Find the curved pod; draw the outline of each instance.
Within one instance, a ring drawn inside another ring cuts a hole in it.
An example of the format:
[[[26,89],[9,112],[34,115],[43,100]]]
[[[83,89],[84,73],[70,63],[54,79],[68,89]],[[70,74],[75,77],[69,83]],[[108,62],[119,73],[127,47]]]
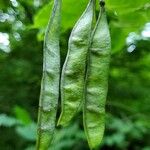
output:
[[[111,43],[109,29],[107,22],[105,10],[103,5],[102,5],[97,24],[93,32],[93,34],[90,48],[89,49],[89,56],[88,60],[87,69],[85,91],[85,102],[83,112],[84,126],[89,145],[91,149],[93,149],[99,146],[102,140],[104,132],[105,124],[105,103],[107,94],[108,82],[108,72],[109,68],[110,56]]]
[[[68,53],[63,67],[61,81],[61,91],[62,107],[62,111],[60,117],[58,121],[58,125],[62,125],[64,126],[68,124],[75,115],[81,106],[82,102],[83,102],[84,86],[85,74],[86,64],[87,54],[89,46],[93,21],[95,2],[95,0],[90,0],[86,9],[78,21],[73,29],[69,39],[68,49]]]
[[[60,23],[61,17],[60,19],[61,13],[61,0],[54,0],[54,4],[52,12],[46,32],[44,43],[44,49],[43,70],[43,74],[41,86],[40,101],[39,105],[38,124],[38,134],[37,145],[36,149],[39,150],[47,150],[49,147],[52,141],[55,128],[56,118],[57,109],[59,93],[59,89],[60,71],[60,49],[59,45],[60,29]]]

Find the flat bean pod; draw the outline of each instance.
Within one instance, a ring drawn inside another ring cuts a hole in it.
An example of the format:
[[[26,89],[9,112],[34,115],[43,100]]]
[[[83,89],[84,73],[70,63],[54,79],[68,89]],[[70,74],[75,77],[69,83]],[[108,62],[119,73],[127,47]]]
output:
[[[68,53],[62,70],[61,85],[61,91],[62,107],[62,111],[60,117],[58,121],[58,125],[63,125],[63,126],[67,125],[77,112],[81,106],[82,102],[83,102],[84,86],[85,75],[86,61],[88,49],[90,41],[93,19],[94,12],[95,0],[90,0],[86,9],[78,21],[73,29],[69,39],[68,49]]]
[[[38,136],[36,148],[38,150],[47,150],[49,147],[52,141],[55,128],[56,116],[58,102],[59,92],[60,69],[60,55],[59,38],[60,34],[61,6],[61,0],[54,0],[54,4],[52,12],[46,32],[44,43],[44,51],[43,58],[44,56],[43,65],[43,74],[41,86],[40,101],[39,105],[38,124]]]
[[[104,132],[105,124],[105,103],[107,94],[108,82],[108,74],[110,58],[111,41],[110,37],[109,28],[107,22],[105,10],[104,5],[104,3],[101,3],[101,9],[97,23],[97,24],[93,32],[92,38],[91,45],[89,49],[89,54],[87,68],[86,80],[85,89],[85,101],[83,111],[83,116],[84,126],[89,145],[91,149],[93,149],[99,146],[102,140]]]

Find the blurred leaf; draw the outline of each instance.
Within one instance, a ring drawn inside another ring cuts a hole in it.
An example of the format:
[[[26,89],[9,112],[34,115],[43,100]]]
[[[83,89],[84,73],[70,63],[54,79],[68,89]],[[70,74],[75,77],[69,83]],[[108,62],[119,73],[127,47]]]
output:
[[[121,30],[123,29],[119,27],[115,27],[115,25],[112,25],[111,31],[112,43],[112,49],[113,49],[112,53],[115,53],[119,51],[124,45],[126,41],[127,33],[126,34],[124,30]],[[118,32],[120,34],[115,34]],[[116,38],[113,38],[114,37]]]
[[[130,139],[135,140],[140,140],[142,139],[144,134],[147,133],[148,133],[148,129],[143,126],[143,124],[139,124],[138,121],[136,121],[132,122],[129,118],[118,118],[109,114],[107,116],[106,122],[107,128],[109,132],[108,136],[107,133],[104,138],[104,143],[107,145],[112,146],[110,147],[115,146],[122,149],[126,149],[130,144]]]
[[[35,141],[36,137],[36,125],[37,124],[33,123],[25,126],[20,126],[16,127],[16,131],[20,136],[29,141]]]
[[[150,146],[142,148],[142,150],[150,150]]]
[[[141,0],[143,1],[136,0],[132,1],[128,0],[123,0],[117,1],[119,0],[112,0],[114,1],[110,0],[106,0],[107,5],[106,5],[109,10],[111,10],[115,11],[119,14],[126,13],[132,13],[130,12],[134,13],[136,9],[137,10],[138,10],[142,8],[144,9],[144,6],[149,3],[150,3],[149,0]]]
[[[32,27],[37,28],[42,28],[47,26],[48,20],[51,13],[52,5],[53,7],[53,2],[51,1],[41,9],[40,10],[34,17],[34,26]]]
[[[111,137],[107,136],[105,138],[105,143],[109,146],[117,145],[119,147],[125,148],[127,146],[125,142],[125,136],[123,134],[117,133],[115,135],[114,133]]]
[[[76,0],[71,0],[73,1],[68,0],[64,0],[63,2],[62,13],[62,25],[63,31],[65,31],[72,27],[75,23],[77,19],[78,19],[82,12],[85,8],[87,3],[87,0],[85,1],[81,0],[81,1],[76,2]],[[51,14],[51,10],[53,5],[53,2],[51,1],[46,5],[35,15],[34,19],[34,23],[33,27],[36,28],[41,28],[39,29],[46,28],[50,14]],[[68,16],[69,14],[69,18]],[[81,6],[83,7],[80,7]],[[79,11],[76,11],[77,10]]]
[[[29,146],[24,150],[35,150],[36,149],[34,145],[30,146]]]
[[[72,124],[69,126],[68,127],[56,130],[56,133],[54,138],[54,142],[53,142],[51,147],[50,150],[60,150],[64,148],[68,148],[72,146],[76,143],[80,141],[80,140],[84,140],[86,139],[83,131],[79,129],[79,128],[77,124],[78,123],[73,123],[75,124]]]
[[[25,0],[17,0],[21,3],[25,3],[25,4],[30,6],[33,5],[34,1],[35,0],[27,0],[29,1]]]
[[[10,127],[20,124],[20,123],[16,118],[10,117],[5,114],[0,114],[0,126],[9,127]]]
[[[24,124],[30,124],[32,121],[28,112],[24,109],[18,106],[15,106],[14,108],[14,112],[16,116],[16,118],[22,122]]]
[[[122,49],[122,48],[126,43],[126,38],[130,32],[135,32],[139,31],[139,29],[143,27],[145,23],[149,21],[149,11],[145,9],[146,5],[149,4],[149,0],[147,0],[141,1],[137,0],[133,2],[128,0],[128,1],[123,0],[119,1],[115,0],[116,1],[106,0],[107,5],[106,6],[108,10],[108,14],[112,11],[115,15],[115,20],[112,19],[110,23],[112,42],[112,47],[113,53],[117,52]],[[69,0],[65,0],[63,1],[62,14],[62,28],[63,32],[73,27],[73,26],[85,8],[88,1],[86,1],[81,0],[77,4],[75,0],[71,1]],[[34,19],[34,23],[33,27],[35,28],[39,28],[40,30],[38,37],[39,40],[43,40],[43,37],[48,20],[52,7],[52,3],[50,0],[50,3],[46,5],[35,15]],[[135,18],[139,18],[140,19],[135,19]],[[115,34],[118,33],[120,34]]]
[[[0,3],[0,9],[6,9],[8,6],[10,2],[5,0],[1,0]]]

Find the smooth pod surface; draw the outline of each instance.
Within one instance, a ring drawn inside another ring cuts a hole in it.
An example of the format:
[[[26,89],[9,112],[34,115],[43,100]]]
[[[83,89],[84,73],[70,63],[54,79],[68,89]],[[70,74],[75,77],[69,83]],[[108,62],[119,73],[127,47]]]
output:
[[[84,87],[85,73],[87,54],[90,41],[93,19],[94,12],[95,0],[90,0],[86,9],[78,21],[73,29],[69,39],[68,48],[68,53],[62,70],[61,83],[61,90],[62,108],[60,117],[58,121],[58,125],[63,125],[63,126],[67,125],[70,121],[75,115],[81,106],[81,105],[83,101]]]
[[[55,0],[52,12],[46,32],[44,43],[44,49],[43,70],[43,74],[41,86],[40,101],[39,105],[38,124],[38,136],[36,148],[38,150],[48,150],[49,147],[52,141],[55,128],[56,118],[57,107],[58,103],[59,91],[60,69],[60,51],[59,42],[60,30],[61,4],[61,0]]]
[[[109,68],[110,56],[111,43],[109,29],[107,22],[104,6],[102,6],[101,9],[97,23],[97,24],[93,32],[93,34],[90,48],[89,49],[89,55],[88,59],[87,70],[85,88],[85,102],[83,108],[83,119],[86,136],[87,136],[89,145],[91,149],[97,148],[100,144],[102,140],[104,132],[105,124],[105,104],[107,95],[108,81],[108,72]]]

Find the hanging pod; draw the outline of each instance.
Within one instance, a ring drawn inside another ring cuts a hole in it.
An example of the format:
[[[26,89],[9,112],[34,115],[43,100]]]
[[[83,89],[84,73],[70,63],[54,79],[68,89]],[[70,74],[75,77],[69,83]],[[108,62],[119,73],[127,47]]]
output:
[[[85,83],[85,100],[83,108],[83,119],[85,131],[88,141],[89,145],[91,149],[97,148],[100,144],[102,140],[104,132],[105,124],[105,103],[107,94],[108,82],[108,74],[110,58],[111,41],[110,37],[109,28],[107,22],[106,14],[103,1],[100,2],[101,8],[97,22],[96,26],[93,32],[91,44],[89,50],[86,78]]]
[[[83,102],[84,88],[85,73],[86,63],[87,54],[90,41],[92,27],[93,21],[95,2],[95,0],[90,0],[86,9],[80,18],[77,22],[71,33],[69,40],[68,47],[68,51],[66,59],[62,70],[61,81],[61,98],[62,102],[61,107],[61,113],[60,117],[58,121],[58,125],[62,125],[64,126],[68,124],[75,115],[81,106]]]
[[[40,101],[39,105],[38,122],[38,129],[37,142],[36,149],[39,150],[47,150],[49,147],[52,141],[55,128],[56,116],[58,102],[59,92],[60,69],[60,55],[59,38],[60,34],[61,4],[61,0],[54,0],[54,5],[52,10],[52,14],[50,18],[48,26],[46,32],[44,43],[44,47],[43,58],[44,56],[43,63],[43,75],[41,85]]]

